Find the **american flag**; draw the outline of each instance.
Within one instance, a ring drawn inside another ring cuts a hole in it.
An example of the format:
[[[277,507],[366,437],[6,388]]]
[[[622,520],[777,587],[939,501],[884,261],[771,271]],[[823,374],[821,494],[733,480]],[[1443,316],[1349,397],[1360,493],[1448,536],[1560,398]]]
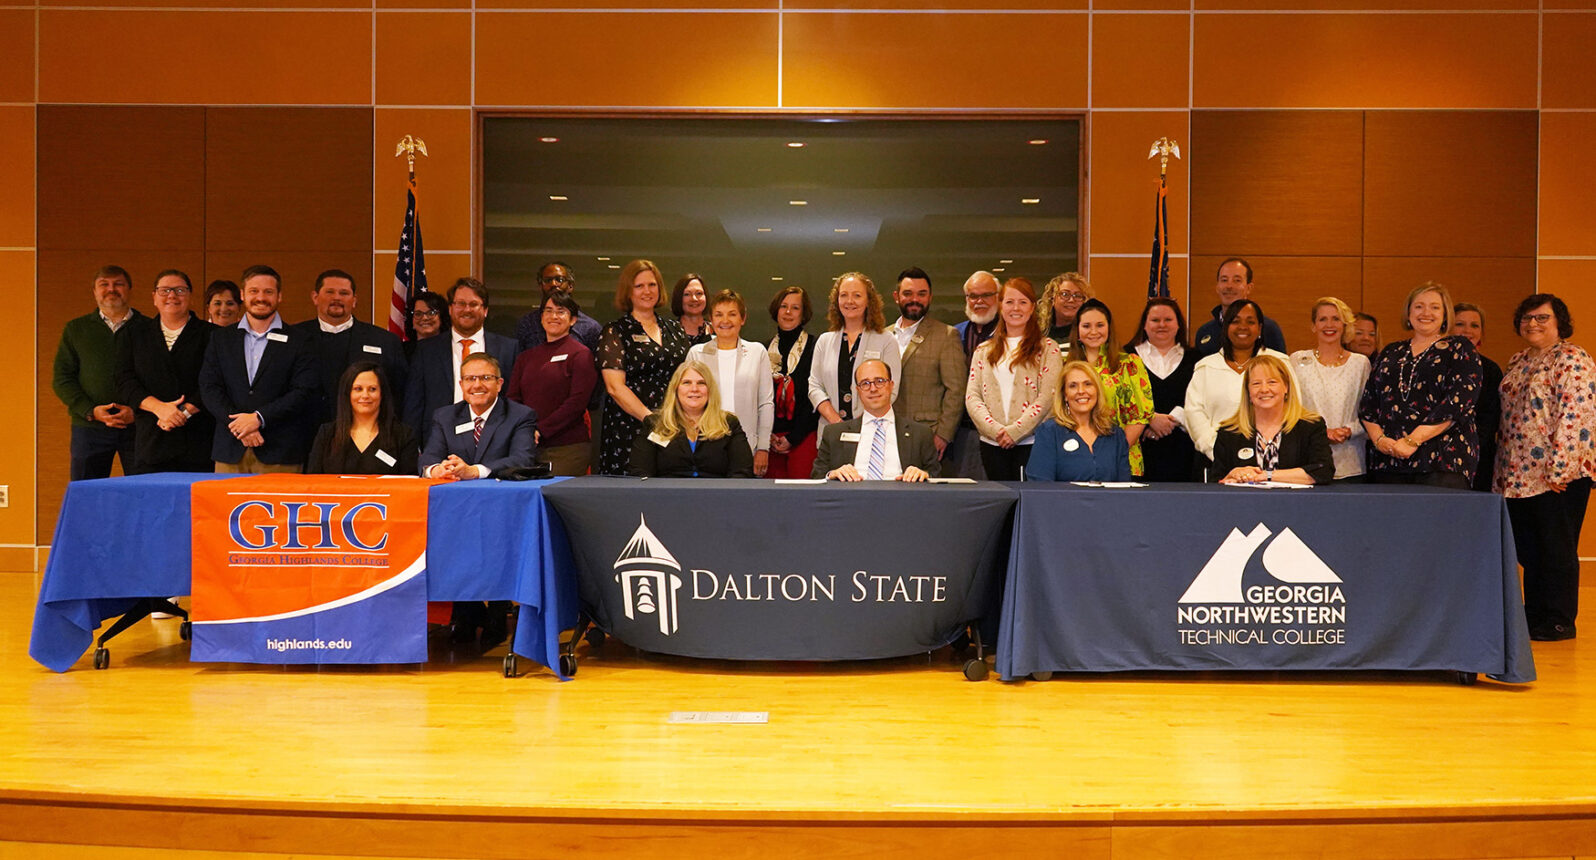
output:
[[[415,180],[412,176],[407,191],[407,210],[399,244],[393,287],[388,329],[403,340],[409,340],[414,334],[408,327],[408,310],[411,299],[418,293],[427,291],[427,282],[421,231],[417,209]]]
[[[1161,176],[1155,206],[1155,224],[1148,285],[1148,298],[1166,298],[1170,297],[1169,270],[1167,184]]]

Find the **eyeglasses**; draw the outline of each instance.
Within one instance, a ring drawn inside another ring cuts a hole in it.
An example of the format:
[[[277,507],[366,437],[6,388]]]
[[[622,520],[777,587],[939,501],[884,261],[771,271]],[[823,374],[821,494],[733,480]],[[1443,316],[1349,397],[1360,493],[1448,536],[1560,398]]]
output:
[[[966,293],[965,296],[968,301],[982,302],[994,300],[998,294],[997,292],[986,292],[982,293]]]
[[[558,285],[570,285],[575,283],[574,277],[561,276],[557,275],[555,276],[541,277],[539,282],[544,283]]]
[[[433,310],[421,310],[420,309],[413,311],[412,316],[418,318],[435,318],[439,316],[438,312]]]
[[[467,384],[492,382],[501,378],[495,375],[467,375],[461,377],[461,382]]]
[[[456,301],[451,304],[452,307],[462,310],[475,310],[484,308],[486,305],[480,301],[466,302],[462,302]]]
[[[179,296],[186,295],[192,291],[186,287],[167,287],[165,288],[157,288],[155,291],[157,295],[164,296]]]
[[[1083,302],[1087,297],[1084,293],[1078,292],[1061,292],[1057,294],[1059,298],[1072,302]]]
[[[1556,317],[1551,313],[1539,313],[1535,314],[1525,314],[1521,317],[1521,321],[1526,322],[1535,322],[1543,325],[1552,321]]]
[[[873,390],[884,387],[890,384],[890,380],[883,378],[872,378],[857,381],[857,385],[860,389],[867,390]]]

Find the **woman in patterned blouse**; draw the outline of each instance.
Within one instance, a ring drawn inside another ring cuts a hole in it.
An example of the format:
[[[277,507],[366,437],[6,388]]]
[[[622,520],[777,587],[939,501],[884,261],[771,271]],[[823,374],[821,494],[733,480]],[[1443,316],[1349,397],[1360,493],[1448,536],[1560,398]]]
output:
[[[657,315],[656,310],[660,303],[663,278],[657,265],[647,260],[634,260],[624,267],[618,280],[615,305],[624,315],[604,327],[599,341],[598,362],[609,399],[605,400],[601,431],[599,474],[627,475],[635,437],[642,424],[662,403],[671,376],[682,361],[691,343],[677,321]]]
[[[1494,489],[1506,497],[1519,560],[1524,570],[1524,604],[1531,638],[1544,641],[1575,638],[1579,573],[1578,542],[1596,468],[1596,367],[1587,351],[1566,341],[1574,332],[1567,305],[1555,295],[1539,294],[1524,299],[1514,313],[1514,327],[1530,346],[1511,358],[1500,386],[1502,411]]]
[[[1148,373],[1139,356],[1120,351],[1114,329],[1111,313],[1105,304],[1092,298],[1082,305],[1076,316],[1075,340],[1064,357],[1065,362],[1080,360],[1092,365],[1101,378],[1110,411],[1115,423],[1124,430],[1129,449],[1129,462],[1133,476],[1144,475],[1144,459],[1139,441],[1154,413],[1153,394]]]
[[[1482,365],[1472,344],[1466,337],[1446,335],[1452,324],[1453,302],[1445,287],[1429,281],[1408,293],[1403,325],[1413,336],[1386,345],[1376,356],[1357,413],[1366,430],[1372,448],[1367,465],[1372,483],[1406,483],[1469,489],[1479,459],[1475,409],[1482,378]]]

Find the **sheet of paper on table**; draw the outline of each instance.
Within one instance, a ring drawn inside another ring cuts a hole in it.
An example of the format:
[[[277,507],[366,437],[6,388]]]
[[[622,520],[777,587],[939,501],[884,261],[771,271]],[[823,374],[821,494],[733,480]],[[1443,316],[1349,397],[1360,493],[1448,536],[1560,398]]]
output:
[[[1075,481],[1070,483],[1078,486],[1089,487],[1114,488],[1114,489],[1127,488],[1142,488],[1150,486],[1147,482],[1116,482]]]
[[[974,479],[963,477],[953,477],[949,478],[928,478],[926,482],[934,484],[973,484],[977,483]]]
[[[821,478],[819,479],[774,479],[774,484],[796,484],[800,485],[815,484],[823,484],[827,483],[827,479]]]
[[[1307,489],[1314,485],[1306,484],[1299,484],[1274,481],[1263,481],[1265,482],[1247,483],[1241,483],[1225,484],[1225,486],[1231,486],[1255,488],[1270,489]]]

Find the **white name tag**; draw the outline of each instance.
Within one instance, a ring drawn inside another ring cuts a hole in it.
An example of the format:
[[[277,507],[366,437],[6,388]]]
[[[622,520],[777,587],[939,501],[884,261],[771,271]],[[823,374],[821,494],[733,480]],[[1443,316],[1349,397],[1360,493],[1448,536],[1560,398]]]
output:
[[[382,354],[383,350],[380,346],[370,345],[363,345],[363,351],[374,354]]]
[[[661,447],[667,447],[670,441],[663,437],[657,432],[651,432],[648,437],[649,441]]]
[[[566,361],[569,357],[570,353],[562,353],[549,358],[550,363]]]
[[[268,340],[285,343],[288,342],[288,337],[284,334],[277,332],[269,332],[266,336]]]
[[[845,432],[840,434],[840,441],[844,443],[859,443],[861,436],[861,434],[857,432]]]
[[[391,467],[396,464],[396,458],[390,455],[386,452],[379,449],[375,454],[376,458],[378,459],[386,465]]]
[[[459,424],[454,428],[457,435],[472,432],[473,428],[473,422],[467,422],[465,423]]]
[[[1080,445],[1079,441],[1075,439],[1068,439],[1063,444],[1063,450],[1070,452],[1073,452],[1079,449]]]
[[[878,350],[873,350],[869,351],[864,351],[862,355],[863,359],[868,360],[880,360],[882,353]]]
[[[633,341],[639,343],[647,343],[652,341],[646,334],[635,334],[631,336]]]
[[[1249,447],[1240,449],[1237,453],[1238,460],[1249,460],[1253,459],[1255,453],[1253,449]]]

